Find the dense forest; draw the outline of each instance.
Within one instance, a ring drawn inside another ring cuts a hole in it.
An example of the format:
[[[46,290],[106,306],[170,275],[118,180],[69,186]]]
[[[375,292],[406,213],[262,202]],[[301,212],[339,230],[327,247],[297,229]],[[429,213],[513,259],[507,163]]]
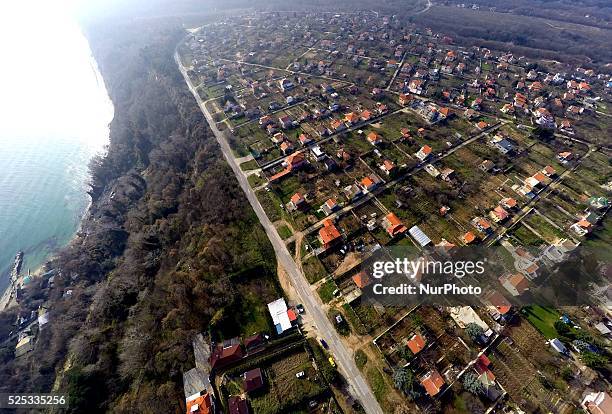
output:
[[[602,67],[612,62],[612,51],[609,47],[612,31],[608,29],[558,21],[544,18],[491,11],[484,7],[477,11],[467,8],[461,8],[454,6],[434,6],[425,13],[408,18],[415,23],[452,36],[457,44],[482,46],[498,50],[510,50],[519,55],[541,59],[551,59],[582,65],[590,63]],[[588,48],[583,47],[588,44]]]
[[[42,282],[33,283],[22,301],[22,314],[36,309],[48,298],[52,321],[40,331],[35,348],[26,358],[13,359],[9,347],[0,350],[0,392],[55,391],[70,393],[70,413],[117,412],[185,412],[181,372],[193,367],[191,340],[196,332],[210,332],[213,338],[242,334],[240,323],[222,323],[230,318],[248,318],[247,311],[278,295],[275,256],[265,234],[237,184],[193,98],[187,90],[173,60],[174,47],[184,34],[179,25],[167,20],[151,20],[126,24],[105,24],[88,28],[88,37],[115,107],[108,155],[92,161],[92,207],[76,240],[59,254],[51,266],[61,270],[52,289],[42,289]],[[8,327],[17,310],[2,315]],[[243,293],[256,292],[257,300]]]

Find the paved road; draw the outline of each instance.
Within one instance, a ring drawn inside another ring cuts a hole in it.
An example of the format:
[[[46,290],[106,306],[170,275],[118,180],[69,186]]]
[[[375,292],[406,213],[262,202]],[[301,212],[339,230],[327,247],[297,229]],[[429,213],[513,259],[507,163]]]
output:
[[[317,329],[318,334],[328,343],[330,350],[336,361],[340,371],[348,383],[352,395],[359,400],[367,414],[383,414],[382,410],[354,361],[352,353],[345,347],[332,324],[323,310],[321,301],[312,291],[309,283],[296,264],[276,230],[263,209],[253,190],[248,183],[247,178],[234,158],[230,147],[222,132],[218,129],[213,119],[188,76],[185,68],[182,64],[179,55],[175,52],[175,59],[184,78],[208,122],[221,148],[224,157],[233,171],[242,189],[264,228],[273,247],[279,261],[288,274],[305,307],[312,317]]]

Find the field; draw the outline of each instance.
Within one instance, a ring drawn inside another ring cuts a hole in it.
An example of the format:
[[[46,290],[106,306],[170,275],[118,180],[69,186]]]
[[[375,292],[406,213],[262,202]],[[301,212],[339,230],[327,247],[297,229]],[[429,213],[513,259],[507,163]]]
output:
[[[333,280],[327,280],[322,286],[317,289],[317,291],[323,303],[329,303],[334,297],[334,293],[337,288],[337,286]]]
[[[283,355],[280,359],[260,367],[264,375],[264,388],[254,391],[250,396],[250,402],[255,414],[273,414],[296,410],[306,407],[308,402],[325,391],[325,387],[322,383],[320,376],[314,367],[307,352],[302,348],[298,348],[291,353]],[[241,378],[237,378],[227,382],[226,388],[229,393],[236,393],[240,391]],[[305,374],[304,378],[297,378],[295,374],[303,371]]]
[[[558,335],[554,327],[554,323],[559,320],[560,314],[553,309],[544,307],[537,305],[523,307],[522,313],[532,325],[542,333],[542,335],[548,339],[556,338]]]

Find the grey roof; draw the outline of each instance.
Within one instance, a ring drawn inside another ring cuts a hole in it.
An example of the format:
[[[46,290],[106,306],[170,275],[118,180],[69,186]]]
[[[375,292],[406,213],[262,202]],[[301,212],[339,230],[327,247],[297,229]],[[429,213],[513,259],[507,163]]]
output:
[[[188,371],[183,373],[184,393],[186,399],[195,394],[202,392],[202,391],[211,389],[211,384],[209,378],[208,373],[196,367]]]
[[[194,338],[192,342],[195,360],[195,366],[205,371],[210,371],[210,366],[209,359],[211,354],[211,350],[210,343],[206,341],[201,333],[198,333]]]
[[[417,226],[415,225],[409,229],[409,234],[423,247],[431,243],[431,239]]]

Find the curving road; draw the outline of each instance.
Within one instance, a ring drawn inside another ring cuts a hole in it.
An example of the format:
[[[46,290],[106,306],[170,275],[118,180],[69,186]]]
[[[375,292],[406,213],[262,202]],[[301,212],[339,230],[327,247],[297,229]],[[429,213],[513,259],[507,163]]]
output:
[[[326,341],[332,354],[336,361],[340,372],[348,383],[351,394],[360,401],[366,413],[371,414],[382,414],[383,412],[374,395],[365,381],[354,361],[352,353],[345,347],[335,329],[322,308],[322,303],[316,294],[312,291],[309,283],[303,274],[299,269],[273,225],[267,216],[249,183],[246,176],[235,159],[224,133],[217,128],[216,123],[213,119],[191,81],[181,61],[179,54],[175,52],[175,60],[186,83],[192,93],[204,115],[220,146],[224,157],[233,171],[239,184],[265,230],[279,261],[287,272],[302,302],[312,317],[316,327],[318,335]]]

